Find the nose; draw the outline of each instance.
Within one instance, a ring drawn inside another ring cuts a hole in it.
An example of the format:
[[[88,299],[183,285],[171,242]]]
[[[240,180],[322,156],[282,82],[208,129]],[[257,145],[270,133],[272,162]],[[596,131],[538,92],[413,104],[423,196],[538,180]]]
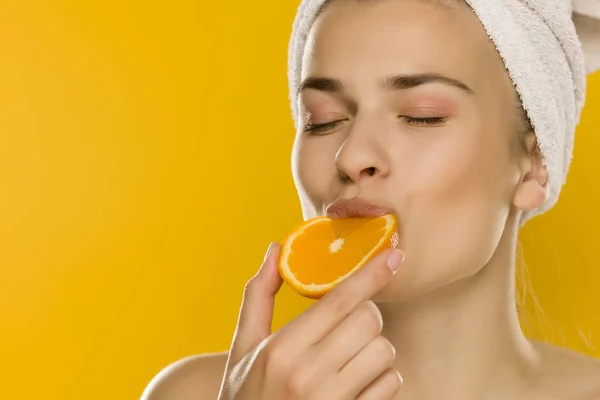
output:
[[[386,176],[389,174],[390,166],[384,143],[381,143],[381,138],[366,129],[361,129],[355,125],[351,132],[349,132],[345,140],[336,153],[336,165],[340,178],[344,182],[349,182],[358,183],[363,181]]]

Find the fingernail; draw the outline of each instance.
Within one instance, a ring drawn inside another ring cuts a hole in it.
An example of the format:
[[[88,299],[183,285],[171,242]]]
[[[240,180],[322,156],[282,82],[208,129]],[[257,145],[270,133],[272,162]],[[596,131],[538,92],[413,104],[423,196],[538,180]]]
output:
[[[272,250],[274,243],[270,243],[269,247],[268,248],[264,257],[263,263],[264,262],[268,259],[268,258]]]
[[[390,270],[394,273],[396,273],[401,265],[405,258],[405,254],[401,251],[396,249],[394,249],[387,259],[387,264]]]

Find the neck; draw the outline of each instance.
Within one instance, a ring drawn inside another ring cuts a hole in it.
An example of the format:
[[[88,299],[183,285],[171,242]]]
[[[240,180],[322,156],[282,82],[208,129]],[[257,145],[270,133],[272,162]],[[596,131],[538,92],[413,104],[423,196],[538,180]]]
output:
[[[475,275],[407,302],[379,304],[384,324],[383,334],[396,348],[397,367],[404,379],[403,399],[458,399],[462,400],[518,398],[534,384],[539,375],[539,359],[532,346],[520,329],[517,312],[514,281],[515,265],[514,257],[500,257],[496,254],[490,263]],[[497,254],[515,254],[514,249],[503,249],[500,245]]]

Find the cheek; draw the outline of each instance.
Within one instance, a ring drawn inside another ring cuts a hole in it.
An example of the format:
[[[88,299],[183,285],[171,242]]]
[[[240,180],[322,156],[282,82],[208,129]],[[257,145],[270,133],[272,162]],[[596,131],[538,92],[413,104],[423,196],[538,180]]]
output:
[[[506,195],[510,190],[499,180],[502,175],[504,182],[508,182],[506,171],[509,166],[509,154],[505,146],[472,136],[448,134],[448,138],[437,140],[423,151],[424,146],[419,146],[420,151],[402,152],[404,159],[396,157],[395,169],[400,176],[398,186],[400,190],[396,193],[396,203],[400,211],[401,246],[407,253],[407,261],[402,273],[385,289],[376,298],[383,301],[406,299],[441,287],[473,275],[489,262],[496,250],[501,239],[509,208]]]
[[[463,134],[448,133],[444,139],[438,140],[425,151],[413,152],[410,159],[406,161],[406,168],[411,168],[406,175],[407,207],[428,210],[434,214],[459,215],[464,218],[471,214],[486,214],[486,210],[492,210],[507,202],[507,192],[509,176],[511,166],[509,140],[498,140],[500,133],[473,129],[473,133]]]
[[[307,137],[300,135],[295,142],[292,155],[294,180],[303,204],[303,208],[307,209],[308,207],[316,209],[318,213],[322,213],[324,206],[339,194],[339,188],[336,188],[337,176],[337,170],[335,165],[336,145],[332,139],[334,135],[319,137]]]
[[[452,275],[444,277],[450,280],[481,267],[489,260],[499,242],[510,206],[507,187],[507,176],[506,171],[509,166],[509,154],[504,147],[487,140],[469,139],[462,135],[455,135],[455,139],[437,143],[429,152],[415,155],[419,158],[413,162],[416,168],[407,178],[403,209],[407,212],[403,217],[408,234],[404,246],[413,251],[424,264],[434,269],[439,268],[436,275],[440,280],[445,273]],[[461,273],[460,268],[468,269]]]

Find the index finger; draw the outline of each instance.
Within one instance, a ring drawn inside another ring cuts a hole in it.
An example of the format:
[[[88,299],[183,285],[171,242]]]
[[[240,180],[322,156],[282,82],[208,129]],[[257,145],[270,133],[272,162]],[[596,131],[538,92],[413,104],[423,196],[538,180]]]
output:
[[[394,275],[396,270],[404,259],[404,255],[400,250],[388,249],[381,252],[372,259],[363,267],[338,285],[303,314],[286,326],[285,330],[298,335],[305,344],[310,344],[318,342],[323,338],[340,323],[360,304],[368,300],[386,285]]]

